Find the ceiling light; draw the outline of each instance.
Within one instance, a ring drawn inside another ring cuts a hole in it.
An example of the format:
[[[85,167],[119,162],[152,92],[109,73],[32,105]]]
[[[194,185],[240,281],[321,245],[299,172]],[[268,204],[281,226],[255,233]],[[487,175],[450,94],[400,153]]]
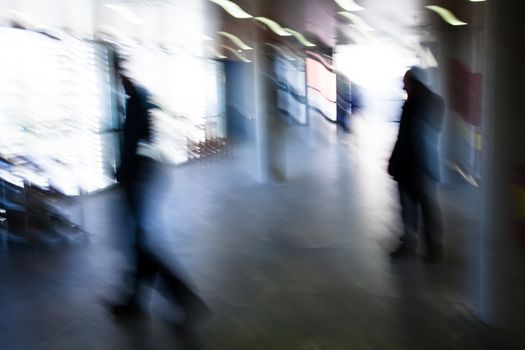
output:
[[[248,63],[253,62],[251,61],[240,54],[234,49],[228,46],[222,45],[221,47],[230,51],[231,52],[240,59],[245,62]]]
[[[222,59],[226,59],[227,57],[221,54],[217,51],[215,51],[215,54],[217,58]]]
[[[301,33],[294,30],[288,28],[284,28],[284,30],[290,33],[303,45],[308,47],[312,47],[316,46],[316,45],[308,41]]]
[[[107,8],[115,12],[130,22],[136,24],[142,24],[146,22],[135,14],[135,13],[128,9],[124,7],[118,5],[112,4],[102,4],[102,6]]]
[[[376,29],[371,26],[359,16],[355,14],[349,12],[343,11],[341,11],[337,13],[347,18],[353,22],[353,24],[356,28],[361,30],[365,32],[374,31]]]
[[[252,48],[244,43],[240,38],[230,33],[222,31],[221,31],[217,33],[228,38],[233,42],[239,47],[243,50],[252,50]]]
[[[342,8],[347,11],[362,11],[366,9],[362,7],[357,4],[352,0],[335,0],[336,3]]]
[[[252,18],[253,16],[244,11],[240,6],[233,2],[228,0],[209,0],[212,2],[220,6],[227,12],[234,17],[243,19],[248,18]]]
[[[441,16],[444,21],[454,26],[466,25],[468,23],[459,20],[451,11],[442,7],[433,5],[429,5],[431,6],[424,6],[428,9],[435,12]]]
[[[484,2],[487,0],[468,0],[471,2]]]
[[[222,59],[226,59],[227,57],[221,54],[217,49],[210,47],[208,47],[209,52],[213,53],[213,55],[217,58]]]
[[[255,19],[265,24],[275,33],[280,36],[291,36],[294,35],[285,30],[276,22],[268,18],[264,17],[255,17]]]

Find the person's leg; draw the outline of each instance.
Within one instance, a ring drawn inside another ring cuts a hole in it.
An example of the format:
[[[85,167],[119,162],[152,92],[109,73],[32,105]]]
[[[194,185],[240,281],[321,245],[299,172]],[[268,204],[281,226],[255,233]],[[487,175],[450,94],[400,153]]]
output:
[[[426,179],[422,189],[421,200],[421,205],[424,229],[424,234],[428,252],[428,258],[433,259],[439,259],[442,257],[443,251],[442,235],[443,233],[441,213],[437,197],[437,187],[435,183],[430,180]]]
[[[211,312],[205,303],[191,288],[181,275],[161,260],[156,260],[156,262],[161,280],[161,284],[159,291],[166,297],[172,300],[185,310],[184,320],[179,325],[179,330],[188,330],[198,325],[210,316]]]
[[[130,267],[130,271],[126,277],[124,282],[125,286],[125,292],[119,297],[118,301],[109,305],[109,307],[114,314],[118,316],[132,317],[139,316],[143,311],[151,292],[147,288],[152,286],[158,271],[158,267],[153,260],[147,250],[144,243],[144,233],[141,228],[140,209],[140,198],[137,184],[129,184],[124,187],[129,219],[133,222],[135,227],[130,240],[132,247],[131,249],[125,249]]]
[[[400,257],[415,253],[417,246],[417,235],[419,219],[419,215],[417,202],[414,197],[414,195],[406,186],[399,184],[398,186],[401,209],[401,216],[404,229],[404,234],[401,238],[402,244],[392,253],[392,257]]]

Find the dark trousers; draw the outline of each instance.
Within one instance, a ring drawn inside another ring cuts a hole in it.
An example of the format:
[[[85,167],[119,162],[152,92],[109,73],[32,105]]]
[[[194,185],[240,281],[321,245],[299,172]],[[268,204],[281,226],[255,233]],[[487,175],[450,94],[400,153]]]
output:
[[[145,196],[151,196],[159,193],[159,191],[150,190],[155,181],[163,181],[155,178],[155,169],[148,161],[143,160],[142,172],[131,181],[124,185],[126,200],[131,218],[135,226],[133,240],[133,257],[129,257],[132,263],[130,302],[142,303],[149,295],[148,289],[154,287],[157,277],[160,277],[162,283],[159,290],[166,297],[172,300],[182,306],[188,306],[198,298],[179,274],[177,274],[173,267],[168,263],[145,242],[150,229],[145,222],[144,217],[146,208],[144,206],[152,202]]]
[[[429,253],[433,253],[442,249],[442,222],[440,209],[437,198],[437,189],[436,183],[423,176],[419,181],[408,184],[398,183],[401,208],[401,214],[404,227],[404,233],[403,240],[405,244],[415,248],[417,245],[417,239],[420,223],[422,223],[424,236]]]

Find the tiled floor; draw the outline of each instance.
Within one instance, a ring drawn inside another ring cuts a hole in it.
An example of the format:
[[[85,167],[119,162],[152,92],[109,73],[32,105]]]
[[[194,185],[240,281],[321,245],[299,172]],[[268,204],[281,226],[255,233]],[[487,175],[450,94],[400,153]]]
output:
[[[467,243],[477,238],[477,192],[460,183],[442,185],[441,196],[446,224],[447,258],[441,265],[427,266],[419,258],[393,263],[386,255],[400,231],[396,187],[385,173],[386,157],[395,132],[390,126],[356,121],[353,135],[337,133],[333,126],[323,122],[309,127],[296,127],[288,129],[286,150],[288,179],[285,183],[261,184],[254,180],[254,162],[247,149],[237,149],[232,158],[183,166],[172,170],[170,186],[165,189],[170,198],[160,214],[167,222],[162,248],[171,257],[175,257],[214,311],[213,319],[192,337],[181,338],[174,333],[171,321],[176,320],[177,310],[158,295],[153,295],[150,320],[118,323],[105,312],[99,300],[113,296],[120,284],[120,274],[126,263],[120,248],[127,233],[120,192],[114,190],[93,196],[86,201],[84,226],[91,236],[75,243],[51,247],[13,247],[8,254],[0,255],[0,349],[50,349],[291,349],[296,350],[337,349],[504,349],[509,346],[506,337],[478,323],[470,314],[467,305],[475,305],[476,299],[467,265],[473,254]]]

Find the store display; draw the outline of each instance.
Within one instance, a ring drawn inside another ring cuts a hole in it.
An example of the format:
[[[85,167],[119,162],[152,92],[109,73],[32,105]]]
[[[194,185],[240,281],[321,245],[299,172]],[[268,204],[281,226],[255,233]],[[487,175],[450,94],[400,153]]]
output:
[[[3,51],[0,60],[0,119],[0,208],[3,214],[3,229],[8,231],[9,240],[53,240],[63,236],[63,231],[78,231],[83,217],[77,210],[81,203],[70,202],[77,196],[102,189],[113,183],[112,174],[107,174],[105,163],[113,161],[104,150],[104,131],[111,122],[107,120],[111,115],[109,101],[107,55],[103,47],[65,34],[53,37],[32,31],[12,28],[0,28],[0,45]]]
[[[3,77],[0,87],[0,154],[5,160],[22,155],[39,167],[39,174],[46,177],[49,186],[66,195],[78,195],[81,191],[92,192],[108,186],[112,181],[103,172],[105,160],[103,156],[101,134],[107,114],[108,98],[101,87],[106,83],[104,77],[107,73],[107,59],[96,45],[64,34],[60,39],[54,39],[39,33],[11,28],[0,28],[0,45],[4,48],[0,61],[0,73]]]

